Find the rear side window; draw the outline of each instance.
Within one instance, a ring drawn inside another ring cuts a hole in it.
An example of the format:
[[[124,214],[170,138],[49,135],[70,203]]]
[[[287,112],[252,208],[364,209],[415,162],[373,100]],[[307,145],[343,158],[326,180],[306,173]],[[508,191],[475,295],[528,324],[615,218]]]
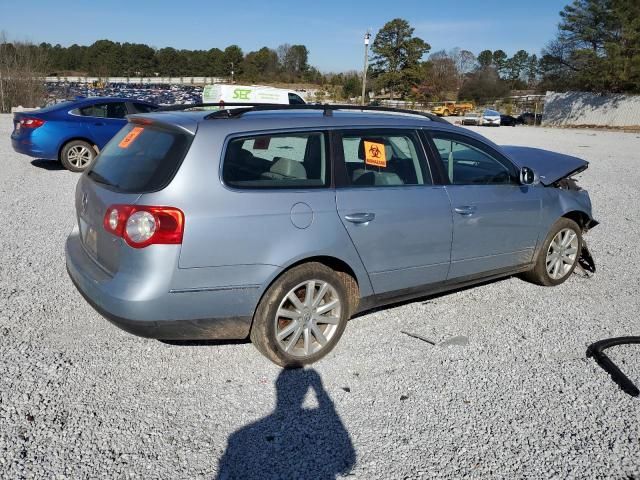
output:
[[[188,150],[193,137],[187,133],[162,128],[157,126],[141,125],[128,123],[113,138],[102,151],[91,168],[88,174],[95,182],[104,184],[115,190],[123,192],[138,193],[160,190],[169,183],[177,171]]]
[[[410,131],[377,132],[344,132],[342,139],[347,181],[347,185],[365,187],[377,186],[428,185],[433,183],[421,149],[421,144],[415,133]]]
[[[289,93],[288,96],[289,100],[289,104],[296,105],[304,105],[305,103],[303,99],[299,96],[298,95],[293,93]]]
[[[233,139],[228,143],[223,164],[223,180],[227,185],[238,188],[316,188],[328,186],[328,170],[326,141],[324,133],[309,132],[253,136]]]
[[[128,114],[125,104],[120,102],[114,102],[112,103],[96,104],[85,107],[79,109],[81,115],[102,118],[112,118],[123,119]]]

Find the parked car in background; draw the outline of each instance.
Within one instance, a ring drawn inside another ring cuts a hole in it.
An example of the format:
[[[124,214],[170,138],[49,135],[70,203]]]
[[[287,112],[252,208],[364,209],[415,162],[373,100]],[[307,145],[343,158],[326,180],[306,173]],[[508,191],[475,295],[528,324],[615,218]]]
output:
[[[526,125],[540,125],[542,120],[542,114],[540,113],[536,114],[531,112],[525,112],[517,117],[518,123]]]
[[[129,114],[151,112],[157,109],[157,105],[132,99],[105,97],[95,97],[59,103],[41,109],[13,114],[14,129],[11,135],[12,145],[15,151],[35,158],[60,161],[64,167],[71,171],[80,172],[87,168],[96,155],[127,122],[125,117]]]
[[[469,112],[462,118],[461,123],[463,125],[473,125],[477,126],[480,125],[481,121],[481,114],[476,112]]]
[[[202,95],[202,101],[205,103],[244,103],[248,102],[255,103],[286,104],[305,104],[306,102],[294,91],[273,87],[252,85],[250,86],[219,84],[205,86]]]
[[[498,111],[488,109],[483,112],[481,120],[481,126],[500,126],[501,115]]]
[[[475,108],[473,103],[467,102],[460,102],[448,101],[436,106],[432,108],[431,113],[440,116],[445,116],[456,115],[454,116],[464,115]]]
[[[511,126],[515,127],[517,123],[518,123],[516,118],[510,115],[501,114],[500,117],[500,125],[503,126]]]
[[[239,339],[248,337],[267,358],[281,366],[296,367],[319,360],[335,347],[352,315],[378,306],[519,273],[540,284],[554,287],[568,279],[586,249],[582,235],[595,225],[588,193],[567,178],[587,168],[588,163],[578,158],[526,147],[499,147],[480,135],[435,117],[400,111],[388,113],[352,106],[287,106],[277,105],[213,111],[165,112],[133,116],[79,180],[75,196],[78,223],[66,241],[66,265],[73,283],[95,309],[120,328],[138,335],[162,339]]]

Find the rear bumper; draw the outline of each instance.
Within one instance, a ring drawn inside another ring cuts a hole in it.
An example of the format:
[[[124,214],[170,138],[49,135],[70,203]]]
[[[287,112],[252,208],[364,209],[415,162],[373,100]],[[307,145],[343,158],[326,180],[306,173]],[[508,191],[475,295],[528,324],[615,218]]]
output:
[[[18,153],[30,156],[31,157],[52,160],[58,160],[57,150],[44,147],[35,142],[33,137],[25,136],[12,136],[11,137],[12,148]]]
[[[247,307],[252,304],[245,301],[253,293],[240,290],[236,293],[228,290],[181,293],[171,293],[167,289],[160,293],[141,298],[140,292],[141,282],[117,276],[111,277],[103,272],[87,254],[81,244],[79,233],[75,230],[68,237],[65,250],[67,271],[74,285],[90,305],[105,318],[118,327],[137,336],[167,340],[232,339],[243,339],[248,336],[251,325],[253,309]],[[129,291],[128,297],[117,292]],[[130,289],[122,283],[131,282]],[[216,311],[221,312],[220,316],[215,315]]]

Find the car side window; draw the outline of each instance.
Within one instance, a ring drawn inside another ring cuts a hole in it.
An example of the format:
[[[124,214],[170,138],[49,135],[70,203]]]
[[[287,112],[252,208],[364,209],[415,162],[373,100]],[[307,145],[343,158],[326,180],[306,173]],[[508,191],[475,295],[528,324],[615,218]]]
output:
[[[346,173],[346,184],[355,187],[418,185],[432,185],[432,179],[421,152],[421,144],[415,133],[410,131],[395,131],[378,133],[372,132],[345,132],[342,136],[342,143]]]
[[[110,118],[123,119],[127,114],[125,103],[121,102],[114,102],[112,103],[95,104],[86,107],[80,108],[80,114],[84,116],[88,116],[102,118]]]
[[[456,137],[449,137],[443,134],[433,136],[433,141],[450,183],[456,185],[490,185],[515,183],[514,178],[515,174],[512,166],[508,165],[478,145],[467,142]]]
[[[224,159],[222,173],[225,184],[238,188],[316,188],[328,186],[329,182],[326,138],[325,134],[317,132],[305,132],[254,136],[231,139],[228,143]]]
[[[288,96],[289,100],[289,104],[294,105],[301,105],[305,104],[304,100],[299,96],[298,95],[293,93],[289,93]]]

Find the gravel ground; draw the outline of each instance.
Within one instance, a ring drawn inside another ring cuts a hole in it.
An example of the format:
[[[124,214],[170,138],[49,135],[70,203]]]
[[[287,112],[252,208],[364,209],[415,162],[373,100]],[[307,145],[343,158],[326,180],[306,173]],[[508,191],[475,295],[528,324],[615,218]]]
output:
[[[10,115],[1,115],[0,126],[0,476],[6,478],[233,478],[234,466],[246,469],[244,477],[328,478],[351,475],[357,478],[640,478],[640,401],[623,393],[585,353],[588,344],[606,337],[640,334],[639,257],[640,220],[639,165],[640,137],[635,134],[521,127],[478,130],[497,142],[553,149],[586,158],[592,163],[579,182],[591,192],[596,216],[603,223],[587,236],[599,269],[593,279],[574,278],[557,288],[542,288],[514,278],[370,313],[353,320],[333,354],[309,370],[283,373],[247,343],[191,345],[171,345],[130,335],[109,324],[86,304],[66,276],[63,251],[64,239],[75,223],[71,197],[77,175],[14,153],[10,145]],[[640,386],[640,347],[621,347],[611,354]],[[455,335],[467,338],[447,346],[435,346],[403,334],[402,330],[442,341]]]

